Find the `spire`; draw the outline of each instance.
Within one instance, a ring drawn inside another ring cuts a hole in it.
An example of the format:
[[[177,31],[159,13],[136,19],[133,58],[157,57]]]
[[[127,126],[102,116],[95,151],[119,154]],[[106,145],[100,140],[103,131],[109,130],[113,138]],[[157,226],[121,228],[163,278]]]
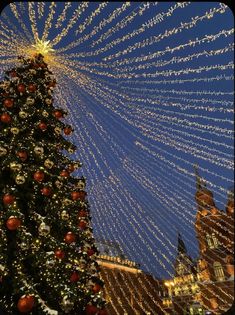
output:
[[[205,187],[205,183],[203,183],[203,181],[199,174],[198,169],[198,167],[199,169],[198,164],[194,164],[195,173],[196,179],[196,186],[197,190],[201,189],[203,184],[204,184]]]
[[[182,254],[186,254],[187,252],[186,247],[183,241],[180,233],[178,231],[178,255]]]

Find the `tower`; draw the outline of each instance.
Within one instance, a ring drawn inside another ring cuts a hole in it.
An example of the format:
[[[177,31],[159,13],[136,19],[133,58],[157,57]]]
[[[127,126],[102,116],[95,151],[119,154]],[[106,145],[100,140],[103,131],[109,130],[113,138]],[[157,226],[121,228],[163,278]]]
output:
[[[199,253],[200,257],[199,262],[199,279],[200,295],[201,301],[205,308],[211,310],[215,314],[220,314],[229,308],[232,304],[234,293],[233,285],[234,267],[234,253],[232,247],[234,231],[234,219],[232,213],[234,213],[234,203],[232,203],[231,197],[229,197],[226,208],[226,212],[218,209],[214,203],[213,194],[206,186],[199,175],[197,166],[195,167],[196,179],[196,189],[195,198],[197,205],[197,210],[195,226],[196,234],[199,244]]]

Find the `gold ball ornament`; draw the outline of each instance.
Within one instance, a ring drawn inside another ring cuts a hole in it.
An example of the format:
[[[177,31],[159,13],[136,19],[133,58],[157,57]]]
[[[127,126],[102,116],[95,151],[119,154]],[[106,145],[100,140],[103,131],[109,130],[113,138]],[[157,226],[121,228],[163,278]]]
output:
[[[44,162],[44,166],[50,169],[54,166],[54,162],[48,159],[47,158]]]
[[[47,99],[46,97],[45,102],[47,105],[51,105],[52,103],[52,99],[48,98]]]
[[[63,185],[63,183],[58,180],[54,182],[56,183],[55,184],[57,188],[61,188]]]
[[[7,149],[3,147],[0,147],[0,157],[6,155],[7,153]]]
[[[12,127],[11,129],[10,127],[10,131],[15,135],[17,135],[18,134],[20,130],[17,128],[16,127]]]
[[[14,171],[20,171],[22,167],[22,165],[15,162],[11,162],[10,165],[10,169]]]
[[[49,113],[45,110],[43,110],[42,115],[44,117],[48,117],[49,115]]]
[[[19,117],[23,119],[27,118],[28,117],[28,113],[24,111],[20,111],[19,113]]]
[[[34,153],[38,155],[42,155],[44,152],[44,151],[43,147],[36,146],[35,148],[34,146]]]
[[[35,103],[35,99],[33,97],[29,96],[28,98],[27,96],[26,103],[28,105],[33,105]]]
[[[63,210],[61,213],[61,219],[64,220],[68,220],[69,219],[69,215],[67,211]]]
[[[61,128],[57,127],[55,127],[54,130],[57,135],[60,135],[62,130]]]
[[[49,234],[50,232],[50,227],[43,222],[42,222],[39,227],[38,230],[39,234],[43,236],[45,236]]]
[[[16,184],[20,185],[24,184],[26,179],[22,174],[18,174],[15,179]]]

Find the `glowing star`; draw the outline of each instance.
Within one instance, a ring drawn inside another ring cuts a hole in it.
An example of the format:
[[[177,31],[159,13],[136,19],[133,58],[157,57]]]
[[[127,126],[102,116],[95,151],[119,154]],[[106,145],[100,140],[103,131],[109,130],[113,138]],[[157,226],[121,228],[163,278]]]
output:
[[[48,41],[38,40],[37,40],[36,44],[32,45],[32,46],[36,51],[36,52],[40,53],[45,56],[46,55],[49,53],[56,51],[51,47],[49,39]]]

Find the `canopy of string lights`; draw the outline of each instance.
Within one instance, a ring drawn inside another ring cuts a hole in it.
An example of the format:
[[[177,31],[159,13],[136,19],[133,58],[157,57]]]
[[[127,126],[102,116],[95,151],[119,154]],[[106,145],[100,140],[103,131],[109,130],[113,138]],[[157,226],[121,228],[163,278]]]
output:
[[[191,256],[196,259],[198,251],[194,225],[196,212],[194,163],[199,165],[199,172],[214,195],[214,199],[219,209],[224,209],[228,190],[233,183],[233,20],[231,10],[222,3],[158,2],[15,2],[5,7],[0,16],[0,55],[1,73],[15,66],[19,55],[29,56],[36,51],[42,53],[57,81],[53,102],[69,112],[66,120],[75,128],[71,140],[78,148],[73,157],[81,161],[84,167],[76,174],[86,177],[95,238],[118,243],[126,258],[137,263],[145,271],[162,278],[173,277],[174,261],[177,250],[177,232],[181,233]]]

